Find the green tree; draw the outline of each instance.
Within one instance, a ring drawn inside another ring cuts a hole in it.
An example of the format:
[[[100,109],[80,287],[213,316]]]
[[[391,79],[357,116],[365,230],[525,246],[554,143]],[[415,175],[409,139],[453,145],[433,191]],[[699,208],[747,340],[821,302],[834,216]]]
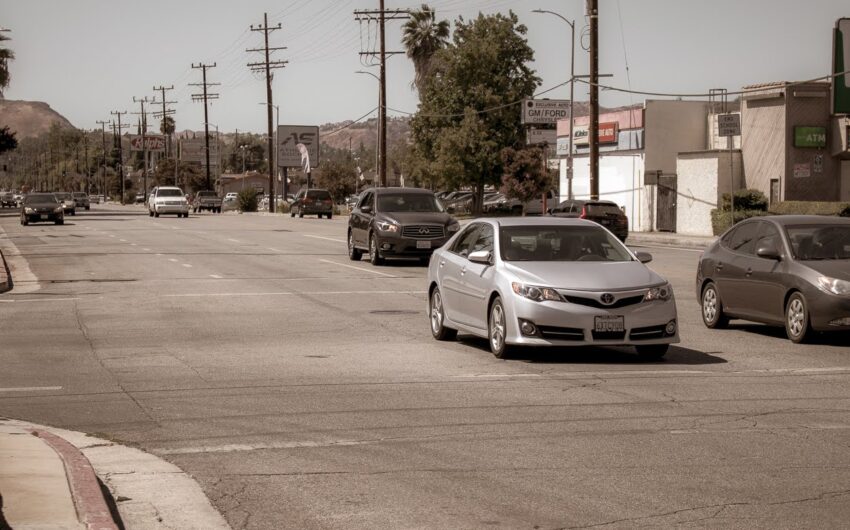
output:
[[[348,195],[353,194],[355,187],[355,183],[358,176],[355,167],[351,161],[335,159],[323,161],[321,168],[315,171],[315,183],[316,187],[327,189],[334,198],[335,202],[340,202]]]
[[[507,197],[517,199],[523,203],[527,202],[539,196],[550,189],[552,185],[552,175],[546,167],[546,161],[543,149],[536,147],[528,147],[519,150],[509,147],[502,150],[501,155],[504,171],[501,190]]]
[[[416,87],[421,95],[424,82],[430,75],[432,61],[436,52],[446,47],[450,34],[450,25],[448,21],[436,21],[436,11],[426,4],[422,4],[420,9],[414,10],[410,13],[410,18],[404,25],[402,42],[405,48],[407,56],[412,60],[415,70],[415,77],[412,85]]]
[[[10,130],[8,126],[3,126],[5,127],[0,128],[0,154],[4,153],[4,152],[13,150],[18,147],[18,142],[16,138],[16,133]]]
[[[412,172],[449,188],[472,187],[474,191],[473,211],[480,214],[485,186],[499,184],[504,173],[501,152],[505,147],[517,147],[522,144],[523,134],[520,118],[519,101],[532,96],[541,81],[527,64],[534,60],[533,50],[529,46],[525,37],[527,30],[514,13],[479,16],[470,22],[458,18],[452,42],[436,53],[431,76],[427,78],[421,93],[419,110],[410,121],[414,144],[411,166]]]
[[[0,34],[0,99],[4,98],[4,90],[8,87],[11,80],[8,67],[9,65],[9,61],[14,60],[15,56],[13,51],[6,47],[2,42],[12,40],[1,33]]]
[[[170,135],[174,133],[176,128],[176,124],[174,119],[170,116],[166,116],[161,120],[160,127],[160,132],[165,135]]]

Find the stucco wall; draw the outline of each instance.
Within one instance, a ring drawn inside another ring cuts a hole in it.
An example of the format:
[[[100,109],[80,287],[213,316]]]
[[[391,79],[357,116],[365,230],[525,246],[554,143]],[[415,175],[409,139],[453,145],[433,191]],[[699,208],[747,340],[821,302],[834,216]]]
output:
[[[672,174],[676,172],[677,156],[680,152],[688,152],[704,150],[708,147],[708,135],[706,120],[709,110],[709,103],[705,101],[663,101],[647,100],[645,114],[646,169],[651,172],[660,170],[665,174]]]
[[[770,193],[770,179],[778,179],[784,181],[786,168],[785,161],[786,138],[785,133],[785,103],[784,96],[767,99],[744,99],[742,111],[742,147],[746,187],[762,191],[768,197]],[[774,90],[773,93],[779,94],[782,92]],[[783,194],[785,186],[781,185]]]
[[[713,235],[710,212],[718,207],[722,194],[731,191],[733,179],[737,187],[741,187],[743,179],[741,174],[742,166],[740,151],[733,151],[731,155],[732,159],[731,165],[729,151],[713,151],[701,153],[682,153],[677,160],[677,233],[689,235],[709,236]]]

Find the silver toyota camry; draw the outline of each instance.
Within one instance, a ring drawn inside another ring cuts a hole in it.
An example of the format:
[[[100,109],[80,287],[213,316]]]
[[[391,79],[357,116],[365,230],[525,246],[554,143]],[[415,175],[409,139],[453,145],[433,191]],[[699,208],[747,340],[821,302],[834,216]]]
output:
[[[652,359],[664,357],[671,343],[679,342],[675,300],[670,283],[644,265],[652,259],[647,253],[633,253],[610,232],[594,222],[578,219],[540,218],[474,220],[433,254],[429,267],[429,299],[428,312],[432,334],[438,340],[454,339],[458,331],[486,338],[494,355],[499,358],[509,357],[512,345],[536,346],[635,346],[639,355]]]

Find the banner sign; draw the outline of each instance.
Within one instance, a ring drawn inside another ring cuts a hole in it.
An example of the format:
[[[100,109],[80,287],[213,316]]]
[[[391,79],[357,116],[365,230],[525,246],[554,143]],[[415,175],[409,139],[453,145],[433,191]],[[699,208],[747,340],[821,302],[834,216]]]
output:
[[[534,145],[547,144],[551,146],[556,145],[557,139],[557,134],[555,129],[529,129],[527,132],[527,145]]]
[[[184,162],[195,163],[201,164],[202,166],[206,164],[206,144],[205,140],[202,136],[201,138],[185,139],[179,141],[179,148],[180,160]],[[219,144],[214,138],[210,138],[209,146],[210,152],[210,166],[217,166],[218,164],[220,151]]]
[[[555,124],[560,120],[566,119],[569,115],[570,104],[569,100],[529,99],[524,99],[522,105],[521,124]]]
[[[794,147],[809,148],[826,148],[827,144],[827,132],[825,127],[818,127],[798,126],[794,128]]]
[[[141,151],[146,150],[149,152],[165,152],[166,138],[162,135],[145,135],[144,140],[145,146],[142,145],[143,135],[130,135],[130,151]]]
[[[319,130],[318,126],[279,125],[277,133],[278,141],[277,149],[278,167],[284,167],[303,168],[307,157],[303,156],[299,144],[306,148],[311,167],[319,166],[320,147]]]
[[[732,137],[741,135],[741,113],[730,113],[726,114],[717,114],[718,132],[718,137]]]

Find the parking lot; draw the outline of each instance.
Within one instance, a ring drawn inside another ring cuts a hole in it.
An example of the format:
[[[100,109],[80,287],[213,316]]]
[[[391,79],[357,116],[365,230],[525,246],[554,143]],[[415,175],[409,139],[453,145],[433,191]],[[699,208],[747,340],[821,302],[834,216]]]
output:
[[[702,323],[693,287],[699,250],[641,247],[656,258],[649,266],[672,282],[677,301],[681,339],[662,362],[641,362],[631,349],[525,350],[516,360],[495,360],[483,339],[461,336],[457,342],[436,342],[430,335],[426,313],[426,268],[417,262],[391,262],[383,268],[347,260],[345,216],[324,219],[230,213],[150,218],[142,206],[95,205],[58,225],[19,226],[16,211],[0,212],[0,245],[13,277],[14,290],[0,296],[0,416],[89,432],[152,452],[188,471],[234,528],[563,528],[691,525],[740,528],[843,527],[850,516],[850,350],[842,337],[826,337],[808,345],[792,345],[781,329],[736,322],[727,330],[707,330]]]

